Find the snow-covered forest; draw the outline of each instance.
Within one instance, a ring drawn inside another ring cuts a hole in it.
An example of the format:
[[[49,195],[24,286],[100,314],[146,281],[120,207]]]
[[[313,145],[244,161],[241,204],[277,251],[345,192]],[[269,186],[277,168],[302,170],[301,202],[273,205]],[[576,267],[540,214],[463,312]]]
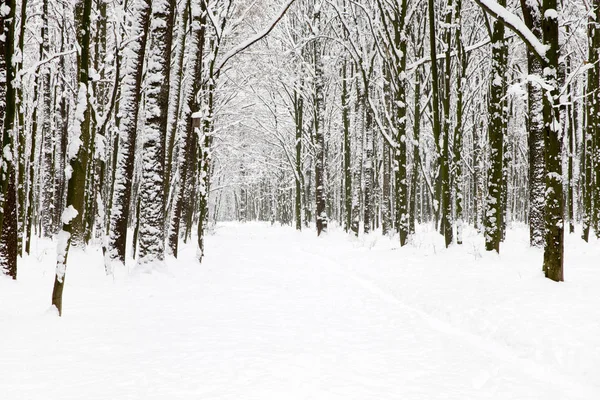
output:
[[[600,277],[600,138],[600,0],[45,0],[0,0],[0,127],[0,398],[158,398],[279,398],[600,399],[600,381],[594,372],[600,364]],[[100,370],[89,376],[93,393],[81,382],[65,393],[51,385],[79,372],[70,360]],[[152,374],[125,380],[126,373],[158,350],[154,341],[164,343]],[[160,374],[187,367],[205,376],[194,382],[190,370],[170,381]],[[115,356],[103,357],[97,366],[85,358],[94,346]],[[19,362],[36,363],[31,383]],[[200,350],[203,338],[219,352]],[[44,340],[30,336],[37,330],[50,332]],[[258,375],[247,375],[238,358]]]

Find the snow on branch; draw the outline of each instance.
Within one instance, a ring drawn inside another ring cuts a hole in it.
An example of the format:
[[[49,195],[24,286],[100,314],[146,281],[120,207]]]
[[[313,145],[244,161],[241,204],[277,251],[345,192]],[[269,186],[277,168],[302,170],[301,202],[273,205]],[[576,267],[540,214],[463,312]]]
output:
[[[482,8],[483,10],[502,22],[510,29],[516,33],[541,59],[545,61],[547,48],[525,24],[519,17],[497,3],[496,0],[475,0]]]
[[[276,18],[269,23],[265,29],[252,37],[236,46],[223,56],[222,60],[221,60],[216,69],[216,71],[220,71],[231,58],[242,52],[257,42],[261,40],[267,36],[283,18],[295,0],[288,0]]]

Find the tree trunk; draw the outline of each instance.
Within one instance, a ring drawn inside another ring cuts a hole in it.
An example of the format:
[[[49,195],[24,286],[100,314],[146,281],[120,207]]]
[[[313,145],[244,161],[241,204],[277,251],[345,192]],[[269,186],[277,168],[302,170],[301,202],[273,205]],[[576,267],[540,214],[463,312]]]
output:
[[[344,186],[344,197],[345,219],[345,231],[347,232],[351,229],[352,223],[352,173],[351,160],[350,115],[350,106],[348,84],[348,76],[347,63],[344,59],[342,70],[342,121],[344,136],[343,150],[344,158],[343,164]]]
[[[323,67],[321,39],[317,38],[314,42],[315,82],[315,95],[314,114],[315,136],[315,147],[316,151],[315,160],[315,184],[316,206],[316,226],[318,235],[327,230],[328,220],[326,210],[326,195],[324,178],[325,172],[325,142],[324,131],[325,127],[324,112],[324,94]],[[316,0],[314,10],[314,25],[319,29],[321,25],[321,0]]]
[[[17,277],[17,256],[18,250],[17,241],[18,233],[17,210],[17,202],[16,179],[15,169],[12,168],[6,195],[6,200],[4,204],[4,221],[0,235],[0,271],[16,280]]]
[[[0,40],[0,77],[5,78],[0,83],[0,120],[2,128],[2,134],[1,147],[3,150],[0,156],[0,231],[2,230],[4,219],[4,212],[7,192],[13,167],[12,155],[13,151],[13,134],[16,100],[16,93],[14,85],[15,77],[15,69],[13,61],[14,48],[15,10],[15,0],[7,0],[0,14],[0,29],[2,29],[2,37]]]
[[[558,121],[560,121],[559,110],[560,105],[558,83],[559,57],[559,32],[556,0],[543,0],[543,17],[542,22],[543,42],[547,47],[546,56],[548,64],[544,68],[544,78],[551,90],[544,95],[544,106],[543,110],[544,124],[546,174],[545,207],[545,240],[543,269],[547,278],[557,281],[563,281],[564,229],[564,206],[562,168],[562,134]]]
[[[175,5],[175,0],[152,0],[152,10],[150,36],[150,51],[147,71],[148,83],[146,90],[146,118],[144,130],[142,154],[142,178],[140,192],[140,211],[139,252],[138,265],[142,268],[146,269],[153,268],[151,264],[156,262],[160,263],[164,260],[165,206],[164,179],[165,147],[168,122],[168,111],[170,87],[170,74],[173,20]]]
[[[543,122],[543,90],[538,84],[532,82],[528,83],[528,136],[529,158],[529,211],[530,245],[534,247],[542,247],[544,243],[544,202],[545,180],[544,145]],[[525,22],[528,28],[538,37],[542,37],[540,11],[537,7],[537,2],[521,0],[521,6]],[[542,76],[542,71],[541,61],[529,48],[527,51],[528,75]]]
[[[456,89],[457,93],[456,114],[456,123],[454,133],[454,161],[453,159],[454,169],[455,205],[456,215],[456,241],[459,246],[463,241],[463,226],[464,222],[463,205],[464,198],[463,189],[463,163],[462,159],[463,143],[463,115],[464,103],[463,88],[467,81],[467,57],[464,50],[461,31],[462,27],[462,21],[460,18],[461,7],[462,3],[461,0],[457,0],[456,5],[456,16],[459,20],[456,32],[456,44],[458,64],[457,83]]]
[[[492,68],[490,96],[488,108],[489,121],[489,142],[491,154],[490,159],[490,168],[488,174],[488,192],[484,216],[485,236],[485,244],[486,250],[499,252],[502,235],[501,227],[502,215],[503,159],[504,143],[503,137],[505,121],[503,109],[506,80],[507,58],[507,48],[504,37],[504,24],[497,19],[494,23],[492,38]],[[505,6],[507,1],[501,0],[498,4]]]
[[[198,110],[200,106],[197,97],[200,88],[203,70],[206,29],[206,17],[205,2],[200,2],[200,9],[196,9],[196,3],[189,1],[190,8],[194,11],[192,24],[194,35],[194,39],[192,45],[195,50],[193,57],[193,66],[190,77],[192,82],[190,90],[185,99],[186,103],[182,116],[185,126],[183,130],[181,139],[184,144],[180,150],[179,166],[180,182],[176,189],[169,239],[169,247],[174,256],[177,257],[179,235],[182,216],[187,228],[186,237],[191,228],[193,209],[193,189],[196,183],[197,157],[198,150],[197,146],[198,138],[202,128],[199,120],[194,126],[189,110]],[[189,204],[186,208],[185,202]]]
[[[73,135],[68,153],[70,165],[66,174],[68,181],[66,207],[62,215],[62,229],[58,237],[57,261],[56,272],[52,297],[52,304],[62,316],[62,298],[68,254],[72,241],[80,241],[83,233],[82,214],[84,205],[88,147],[90,139],[90,112],[88,95],[89,75],[89,64],[91,9],[92,0],[82,0],[75,5],[77,39],[80,50],[77,63],[78,79],[78,93],[75,119],[73,123]]]
[[[302,148],[303,126],[304,99],[302,93],[303,83],[300,78],[300,88],[295,89],[294,98],[296,141],[295,146],[296,151],[295,166],[295,214],[296,230],[302,230],[302,183],[301,179],[302,173]]]
[[[125,263],[127,235],[134,169],[134,157],[136,148],[139,110],[140,106],[141,90],[147,35],[149,25],[150,9],[147,0],[141,0],[133,3],[133,13],[136,17],[131,34],[132,38],[128,45],[123,63],[123,80],[121,84],[121,99],[119,105],[119,113],[121,117],[117,119],[119,134],[118,150],[110,224],[109,245],[109,256],[111,260]],[[111,273],[111,267],[107,265],[107,273]]]
[[[435,174],[436,180],[434,197],[433,202],[434,214],[437,222],[439,216],[440,206],[439,202],[440,198],[441,184],[441,180],[439,174],[439,168],[441,153],[441,145],[440,141],[441,135],[441,125],[439,91],[439,76],[437,62],[436,36],[435,21],[435,0],[428,0],[429,24],[430,53],[431,65],[432,97],[433,124],[432,128],[433,134],[435,153],[433,156],[433,165],[436,170]]]

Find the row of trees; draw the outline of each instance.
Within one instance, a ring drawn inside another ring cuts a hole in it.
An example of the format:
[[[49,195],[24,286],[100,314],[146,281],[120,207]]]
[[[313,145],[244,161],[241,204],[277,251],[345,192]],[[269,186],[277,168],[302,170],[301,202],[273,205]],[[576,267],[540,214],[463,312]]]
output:
[[[243,86],[235,99],[239,112],[225,117],[229,124],[228,137],[218,151],[222,189],[215,193],[214,214],[224,218],[277,220],[301,228],[326,216],[356,234],[381,228],[384,233],[397,230],[401,246],[407,244],[417,222],[434,221],[447,244],[461,243],[464,224],[472,224],[482,232],[487,250],[500,252],[508,223],[519,220],[530,224],[530,245],[546,248],[543,268],[548,279],[563,280],[564,224],[573,233],[578,222],[583,224],[582,239],[589,240],[591,231],[600,234],[599,168],[598,95],[598,39],[595,31],[599,3],[530,1],[522,2],[445,0],[395,1],[299,1],[258,51],[240,57],[225,78],[235,87]]]
[[[264,28],[247,41],[241,40],[241,29],[248,14],[256,12],[256,3],[230,0],[113,0],[81,0],[72,5],[67,2],[21,0],[2,3],[2,58],[1,63],[3,128],[0,215],[2,269],[15,278],[17,255],[30,250],[31,237],[35,234],[57,238],[57,264],[52,303],[61,312],[66,265],[71,246],[85,246],[93,240],[101,241],[105,253],[107,273],[111,273],[115,264],[125,262],[128,242],[132,244],[139,268],[150,269],[163,261],[167,250],[176,256],[181,227],[186,240],[191,237],[192,225],[197,226],[199,260],[203,255],[210,183],[212,173],[211,152],[215,128],[215,107],[220,75],[234,56],[266,36],[291,6],[293,0],[263,8],[274,20],[259,21]]]
[[[60,312],[69,248],[99,241],[104,248],[107,274],[125,260],[130,245],[141,269],[152,269],[169,252],[177,257],[179,240],[197,236],[199,261],[205,253],[204,242],[209,217],[271,220],[302,227],[315,221],[318,235],[334,220],[356,235],[381,228],[385,234],[397,230],[401,246],[407,244],[418,222],[434,221],[448,245],[462,242],[463,225],[469,223],[482,230],[487,250],[499,251],[510,219],[530,222],[532,246],[545,246],[544,271],[551,280],[563,280],[563,222],[583,221],[583,239],[600,232],[600,100],[598,67],[600,39],[596,25],[600,3],[574,2],[558,7],[555,0],[529,0],[514,4],[505,0],[252,0],[79,0],[74,4],[44,0],[7,0],[1,6],[0,62],[2,135],[0,174],[0,258],[4,272],[16,278],[17,255],[29,252],[34,234],[57,238],[58,255],[53,302]]]

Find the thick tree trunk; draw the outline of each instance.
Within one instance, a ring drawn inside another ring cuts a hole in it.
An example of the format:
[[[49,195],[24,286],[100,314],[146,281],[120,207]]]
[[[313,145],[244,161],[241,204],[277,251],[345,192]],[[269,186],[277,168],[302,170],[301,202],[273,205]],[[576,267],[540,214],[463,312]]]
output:
[[[562,168],[562,151],[563,141],[559,123],[560,119],[559,112],[560,105],[558,83],[559,57],[559,30],[556,0],[543,0],[543,17],[542,22],[543,42],[547,47],[546,57],[548,62],[544,69],[544,78],[551,90],[544,95],[544,106],[543,110],[544,120],[545,153],[546,171],[545,210],[545,240],[543,269],[547,278],[557,281],[563,281],[564,231],[564,206]]]
[[[146,91],[146,121],[144,129],[142,156],[142,178],[140,192],[140,211],[139,252],[138,265],[142,268],[149,269],[154,261],[159,263],[164,260],[165,206],[164,179],[165,147],[168,122],[168,114],[172,35],[175,0],[152,0],[152,10],[150,36],[150,51],[147,72],[148,85]]]
[[[503,98],[505,93],[507,61],[507,48],[504,37],[504,24],[497,19],[494,23],[492,39],[492,68],[490,96],[488,108],[489,120],[489,142],[491,154],[490,159],[490,168],[488,174],[488,192],[484,216],[485,236],[485,242],[486,250],[499,252],[502,235],[501,225],[502,221],[503,155],[504,149],[504,128],[505,122],[503,108],[504,103]],[[498,3],[505,7],[506,1],[502,0]]]
[[[17,209],[17,201],[16,178],[15,170],[13,167],[9,180],[4,207],[4,221],[0,235],[0,271],[16,280],[17,277],[17,257],[18,249],[17,242],[18,232]]]
[[[14,85],[15,77],[15,69],[13,61],[14,48],[15,12],[15,0],[7,0],[3,5],[2,12],[0,12],[0,27],[1,31],[0,40],[0,75],[3,79],[0,83],[0,127],[2,127],[2,136],[0,145],[3,150],[0,156],[0,231],[3,226],[6,196],[13,167],[12,153],[13,153],[13,133],[15,115],[16,97],[16,93]]]
[[[117,162],[115,170],[115,180],[112,201],[109,242],[109,256],[111,260],[125,263],[128,227],[134,168],[134,158],[137,140],[138,116],[140,105],[142,76],[150,14],[149,5],[146,0],[141,0],[133,3],[133,12],[136,16],[132,32],[132,37],[125,51],[123,66],[123,80],[121,84],[121,99],[119,105],[119,113],[120,117],[117,121],[119,136]],[[107,265],[107,273],[111,273],[111,267]]]
[[[544,202],[545,180],[544,145],[543,122],[543,89],[537,83],[529,82],[528,87],[528,136],[529,158],[529,211],[530,245],[534,247],[542,247],[544,243]],[[521,7],[526,25],[537,37],[541,37],[541,15],[536,2],[521,0]],[[529,49],[527,49],[528,74],[542,77],[542,61]]]
[[[41,79],[42,107],[43,166],[42,219],[43,235],[50,238],[55,232],[54,221],[55,217],[54,202],[56,194],[55,191],[54,156],[55,146],[55,132],[52,126],[52,121],[54,117],[52,110],[52,100],[51,77],[50,65],[47,63],[42,65],[40,73]],[[44,0],[42,7],[41,46],[42,52],[40,56],[40,60],[45,60],[50,56],[49,20],[49,0]]]
[[[85,189],[87,162],[87,155],[90,138],[90,114],[88,86],[89,82],[89,71],[90,31],[92,0],[82,0],[75,5],[76,25],[77,38],[80,51],[77,64],[78,78],[78,93],[75,119],[73,123],[73,137],[69,148],[68,155],[70,162],[70,166],[66,172],[68,181],[66,206],[61,219],[63,224],[62,229],[58,236],[57,263],[52,299],[52,304],[62,316],[62,298],[68,254],[72,241],[78,242],[82,239],[83,229],[82,217],[85,195]]]

